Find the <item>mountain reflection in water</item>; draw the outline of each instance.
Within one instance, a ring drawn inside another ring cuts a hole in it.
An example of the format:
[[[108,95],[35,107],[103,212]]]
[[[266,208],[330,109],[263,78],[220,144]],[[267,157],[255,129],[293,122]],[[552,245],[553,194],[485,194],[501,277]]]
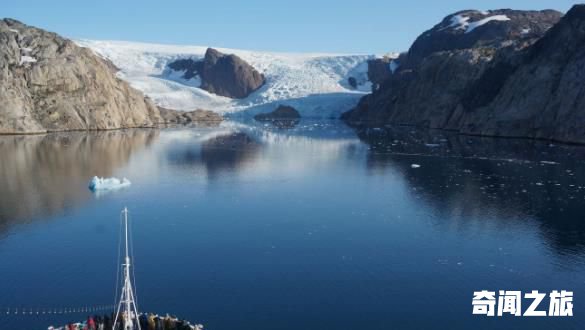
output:
[[[94,176],[111,176],[116,169],[126,164],[133,153],[150,145],[158,137],[158,130],[119,130],[102,132],[73,132],[42,135],[8,136],[0,136],[0,197],[0,232],[13,221],[27,221],[34,217],[51,215],[60,212],[64,209],[85,203],[91,196],[91,192],[86,188],[90,178]]]
[[[168,156],[169,162],[182,166],[191,166],[204,165],[206,169],[209,178],[213,178],[217,173],[225,170],[232,171],[236,170],[245,163],[254,159],[260,148],[260,143],[245,133],[241,132],[227,132],[222,135],[212,136],[197,145],[193,146],[188,143],[183,145],[177,145],[170,149]]]
[[[398,171],[407,180],[412,194],[437,210],[443,216],[432,218],[440,221],[434,224],[462,230],[473,226],[472,221],[489,218],[490,226],[511,227],[517,222],[534,221],[542,228],[541,235],[552,249],[561,256],[572,256],[585,252],[585,147],[554,144],[544,141],[466,136],[441,131],[419,130],[407,127],[387,127],[375,129],[362,129],[357,132],[359,138],[370,146],[367,157],[368,168],[373,172],[387,170]],[[412,163],[420,164],[420,168],[411,168]]]
[[[77,306],[108,303],[113,295],[108,289],[115,281],[119,210],[128,205],[132,219],[140,309],[162,313],[170,312],[213,329],[431,329],[437,327],[453,329],[491,329],[499,327],[540,329],[579,328],[585,317],[576,299],[585,293],[585,236],[584,215],[585,185],[585,148],[525,140],[470,137],[443,132],[400,127],[354,130],[337,121],[303,121],[286,129],[256,122],[222,122],[218,127],[172,128],[157,130],[130,130],[95,133],[61,133],[42,136],[0,136],[0,231],[0,306]],[[478,318],[471,314],[472,292],[485,289],[549,292],[554,289],[576,291],[574,318]],[[130,188],[95,198],[86,187],[91,176],[126,176],[133,182]],[[0,328],[40,328],[69,321],[71,315],[36,315],[30,318],[7,316]]]

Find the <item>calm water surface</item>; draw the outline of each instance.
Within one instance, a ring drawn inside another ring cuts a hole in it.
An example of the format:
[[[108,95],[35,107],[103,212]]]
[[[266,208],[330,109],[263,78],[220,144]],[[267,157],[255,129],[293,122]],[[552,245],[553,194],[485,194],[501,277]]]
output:
[[[251,123],[223,123],[220,127],[114,131],[99,133],[63,133],[40,136],[0,136],[0,306],[42,308],[112,304],[114,296],[120,209],[128,205],[132,218],[139,308],[145,311],[168,312],[205,325],[207,329],[521,329],[581,329],[585,320],[585,148],[530,141],[465,137],[439,132],[394,128],[353,131],[337,121],[324,122],[302,122],[294,128],[277,128]],[[471,315],[472,291],[483,290],[574,290],[574,318],[489,318]],[[50,324],[84,319],[85,315],[6,315],[0,308],[0,329],[45,329]],[[129,189],[103,194],[91,194],[86,186],[92,175],[127,177],[134,183]]]

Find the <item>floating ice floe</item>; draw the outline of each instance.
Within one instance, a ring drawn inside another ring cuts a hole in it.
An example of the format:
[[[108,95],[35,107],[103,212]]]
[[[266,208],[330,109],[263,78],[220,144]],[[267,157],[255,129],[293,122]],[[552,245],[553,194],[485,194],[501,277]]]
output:
[[[420,168],[421,165],[417,164],[411,164],[411,168]]]
[[[114,177],[110,178],[102,178],[94,176],[91,180],[88,187],[92,191],[97,191],[114,190],[127,187],[131,185],[131,182],[127,178],[119,179]]]
[[[432,143],[426,143],[425,146],[427,147],[434,148],[442,146],[440,144]]]

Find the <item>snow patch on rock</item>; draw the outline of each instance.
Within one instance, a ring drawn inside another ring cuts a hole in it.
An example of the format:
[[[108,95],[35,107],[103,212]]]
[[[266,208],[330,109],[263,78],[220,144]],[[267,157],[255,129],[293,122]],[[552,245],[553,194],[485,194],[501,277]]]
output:
[[[469,23],[468,22],[470,18],[462,15],[453,15],[455,16],[451,17],[451,21],[450,25],[445,28],[463,29],[466,29]]]
[[[189,79],[185,79],[184,76],[187,70],[185,70],[179,71],[168,68],[166,68],[161,75],[161,77],[180,83],[184,84],[188,86],[196,87],[200,87],[201,85],[201,79],[199,75],[197,75]]]
[[[391,62],[390,60],[389,67],[390,71],[394,74],[394,73],[399,67],[400,66],[398,62],[394,60],[392,60]]]
[[[465,32],[465,33],[469,33],[476,29],[477,28],[489,22],[494,21],[509,21],[510,19],[508,16],[504,15],[494,15],[475,22],[469,23]]]
[[[477,28],[489,22],[494,21],[507,21],[511,19],[505,15],[496,15],[490,16],[474,22],[469,22],[470,17],[458,14],[452,16],[450,25],[442,29],[453,28],[459,30],[464,30],[464,33],[469,33],[473,31]],[[484,15],[490,14],[488,12],[480,12]]]
[[[21,56],[20,62],[19,64],[21,65],[25,63],[33,63],[37,62],[37,59],[33,57],[29,56]]]

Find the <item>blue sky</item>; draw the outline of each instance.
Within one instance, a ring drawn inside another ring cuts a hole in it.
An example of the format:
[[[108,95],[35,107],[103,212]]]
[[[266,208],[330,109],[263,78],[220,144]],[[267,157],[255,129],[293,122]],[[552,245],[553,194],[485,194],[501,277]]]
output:
[[[505,1],[498,0],[454,1],[417,1],[353,0],[321,1],[313,0],[280,1],[268,0],[212,1],[190,1],[180,0],[156,1],[96,0],[92,1],[76,0],[51,1],[43,0],[5,1],[0,8],[0,17],[10,17],[73,38],[104,39],[186,44],[260,50],[307,52],[379,53],[406,50],[415,38],[450,13],[464,9],[490,9],[503,8],[526,9],[555,9],[565,12],[576,2],[561,0],[527,0]]]

